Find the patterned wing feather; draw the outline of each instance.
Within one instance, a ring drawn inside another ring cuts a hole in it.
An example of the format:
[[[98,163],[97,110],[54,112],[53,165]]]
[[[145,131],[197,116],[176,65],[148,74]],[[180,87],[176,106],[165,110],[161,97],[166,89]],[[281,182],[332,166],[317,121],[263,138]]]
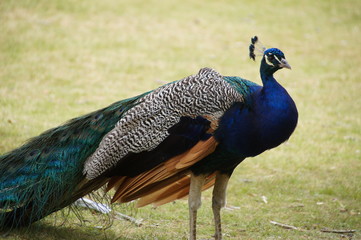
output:
[[[124,116],[108,134],[104,137],[97,150],[87,159],[84,169],[84,173],[88,179],[93,179],[117,165],[126,156],[130,153],[137,153],[153,150],[169,136],[169,129],[180,121],[181,118],[186,116],[194,118],[198,116],[206,116],[217,119],[235,102],[241,102],[244,100],[243,95],[234,89],[220,74],[213,70],[208,68],[203,68],[196,74],[170,84],[161,87],[139,99],[137,105],[128,111]]]

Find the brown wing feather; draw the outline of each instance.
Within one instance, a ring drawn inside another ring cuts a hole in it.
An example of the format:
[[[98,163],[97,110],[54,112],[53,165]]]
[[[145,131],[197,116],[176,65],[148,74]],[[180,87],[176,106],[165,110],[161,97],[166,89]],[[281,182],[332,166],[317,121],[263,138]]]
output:
[[[123,196],[117,201],[121,202],[127,202],[141,198],[161,189],[176,181],[177,181],[185,176],[189,171],[186,170],[178,173],[172,176],[161,181],[156,182],[149,184],[138,190]]]
[[[112,189],[112,188],[117,189],[118,189],[121,184],[125,181],[126,177],[122,176],[118,177],[118,176],[116,177],[112,177],[109,181],[105,190],[106,191],[108,191]]]
[[[191,176],[187,175],[177,181],[175,181],[168,185],[156,191],[141,198],[137,203],[137,207],[142,207],[152,203],[156,205],[156,203],[168,197],[172,196],[176,199],[178,199],[186,196],[188,191],[189,191],[190,177]]]
[[[150,184],[165,177],[169,174],[162,166],[161,166],[154,168],[150,171],[140,174],[135,177],[125,177],[125,180],[118,186],[114,195],[112,199],[112,203],[113,202],[120,200],[120,202],[126,202],[121,200],[121,198],[123,198],[135,192],[136,192]]]
[[[186,197],[189,193],[190,183],[190,175],[186,175],[181,179],[170,184],[164,187],[153,193],[141,198],[137,203],[137,207],[141,207],[145,206],[149,204],[153,204],[155,206],[159,206],[170,202],[179,199]],[[215,181],[215,172],[214,174],[209,175],[206,180],[204,186],[202,187],[202,191],[207,189],[214,185]]]
[[[185,175],[188,174],[188,168],[205,157],[213,152],[218,144],[214,137],[211,137],[205,141],[200,141],[193,147],[184,153],[176,156],[150,170],[142,173],[134,177],[117,176],[110,179],[108,186],[108,190],[112,187],[114,187],[116,191],[111,202],[119,201],[120,202],[125,202],[149,195],[168,186],[172,186],[178,181],[182,182],[186,181]],[[168,195],[175,195],[171,191]]]
[[[210,153],[214,152],[215,149],[218,144],[214,138],[213,136],[206,141],[201,141],[197,143],[197,144],[185,153],[183,155],[179,162],[177,163],[176,168],[178,169],[182,169],[190,166],[194,164],[210,154]]]

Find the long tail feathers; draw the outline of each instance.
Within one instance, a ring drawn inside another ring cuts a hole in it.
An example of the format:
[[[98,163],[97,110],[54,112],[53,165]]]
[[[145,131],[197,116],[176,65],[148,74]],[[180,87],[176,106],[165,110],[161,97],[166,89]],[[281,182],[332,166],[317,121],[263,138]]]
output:
[[[24,145],[0,157],[0,229],[4,227],[12,227],[25,226],[67,206],[86,194],[97,189],[106,183],[110,179],[97,179],[90,181],[86,181],[82,173],[84,162],[95,150],[104,135],[112,129],[126,111],[135,105],[140,96],[114,103],[108,107],[72,120],[61,126],[47,131],[39,136],[32,139]]]

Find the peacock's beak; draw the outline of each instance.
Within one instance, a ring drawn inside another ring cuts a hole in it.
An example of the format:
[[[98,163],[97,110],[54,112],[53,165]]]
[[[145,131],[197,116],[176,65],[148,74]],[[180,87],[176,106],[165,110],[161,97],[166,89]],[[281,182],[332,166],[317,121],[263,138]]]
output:
[[[279,67],[290,69],[291,69],[291,67],[286,60],[287,59],[282,58],[281,60],[281,64],[280,62]]]

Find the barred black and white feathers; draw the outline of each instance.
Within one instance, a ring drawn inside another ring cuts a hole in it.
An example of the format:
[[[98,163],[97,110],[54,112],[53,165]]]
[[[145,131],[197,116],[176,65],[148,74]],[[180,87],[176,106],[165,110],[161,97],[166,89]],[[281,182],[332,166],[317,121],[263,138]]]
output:
[[[155,149],[169,135],[168,130],[173,126],[179,122],[181,117],[187,117],[206,116],[216,122],[234,102],[243,102],[243,97],[242,93],[238,92],[227,82],[223,80],[223,76],[209,68],[203,68],[196,74],[168,85],[163,86],[155,90],[139,99],[134,107],[128,111],[118,122],[115,127],[104,138],[95,152],[87,159],[84,169],[84,173],[88,179],[93,179],[112,167],[129,153],[138,153]]]

